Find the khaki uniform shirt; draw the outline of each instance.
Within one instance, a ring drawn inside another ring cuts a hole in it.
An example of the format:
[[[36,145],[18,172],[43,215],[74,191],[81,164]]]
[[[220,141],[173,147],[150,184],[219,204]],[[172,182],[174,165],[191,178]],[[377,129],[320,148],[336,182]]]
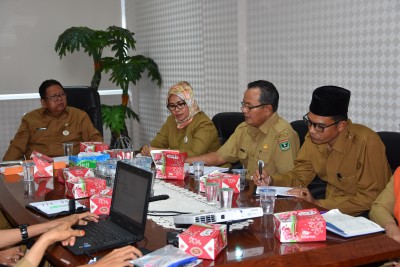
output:
[[[18,130],[7,151],[3,159],[4,161],[22,159],[24,156],[29,159],[33,151],[37,151],[48,156],[53,157],[64,155],[62,142],[74,142],[74,147],[73,154],[79,154],[79,143],[89,141],[102,141],[103,139],[100,133],[93,125],[85,111],[72,107],[67,107],[63,113],[56,117],[52,116],[43,108],[36,109],[24,115]]]
[[[370,219],[374,221],[380,225],[380,226],[385,227],[389,223],[396,223],[395,219],[394,210],[396,198],[394,191],[394,182],[395,176],[392,176],[389,182],[385,188],[374,202],[373,202],[371,210],[369,215]],[[400,176],[395,178],[399,180]]]
[[[295,166],[292,171],[282,175],[272,176],[272,184],[276,185],[293,187],[306,186],[313,180],[316,175],[327,183],[326,194],[325,199],[319,200],[321,206],[327,209],[332,209],[337,208],[343,213],[354,215],[358,215],[366,211],[370,210],[372,203],[384,188],[391,175],[391,171],[385,153],[385,147],[380,138],[374,131],[362,125],[357,124],[353,124],[348,120],[349,126],[339,134],[335,143],[329,152],[329,144],[316,145],[312,142],[309,134],[306,135],[304,144],[303,144],[295,161]]]
[[[247,179],[249,179],[258,168],[258,160],[264,160],[264,168],[268,173],[275,174],[285,173],[293,168],[293,163],[300,146],[299,138],[297,133],[286,120],[280,117],[275,112],[267,121],[258,128],[249,125],[245,122],[241,123],[235,130],[235,131],[222,147],[216,152],[228,162],[233,163],[239,160],[247,170]]]
[[[170,115],[154,139],[151,141],[150,146],[158,148],[169,149],[176,149],[182,152],[187,152],[188,157],[196,156],[215,151],[220,147],[220,143],[216,129],[212,121],[203,112],[199,112],[194,115],[193,119],[187,126],[182,129],[177,129],[177,124],[174,117]]]

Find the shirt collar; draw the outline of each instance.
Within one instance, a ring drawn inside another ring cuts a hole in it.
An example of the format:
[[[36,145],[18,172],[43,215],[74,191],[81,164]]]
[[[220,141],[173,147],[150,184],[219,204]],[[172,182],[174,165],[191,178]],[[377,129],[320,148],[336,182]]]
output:
[[[274,112],[259,128],[259,130],[263,132],[265,134],[267,134],[269,130],[278,120],[278,116],[276,112]]]
[[[45,115],[52,116],[53,118],[53,115],[52,115],[43,107],[42,107],[40,112],[42,116]],[[61,117],[62,115],[66,113],[67,114],[69,114],[70,110],[69,106],[67,106],[65,110],[58,116],[56,117]]]
[[[351,140],[354,136],[354,132],[351,127],[352,123],[350,119],[348,119],[347,122],[348,124],[345,130],[341,131],[337,137],[337,139],[333,146],[332,146],[331,150],[335,150],[340,153],[344,153],[345,150],[349,139]],[[329,153],[329,144],[321,144],[316,146],[321,153]]]
[[[336,141],[333,146],[332,149],[337,151],[341,153],[344,153],[346,147],[348,142],[348,140],[352,140],[355,134],[351,127],[352,123],[350,119],[348,119],[347,122],[348,124],[345,130],[341,131],[338,136]]]
[[[278,116],[276,112],[274,112],[259,128],[252,126],[249,125],[250,129],[249,133],[254,137],[260,131],[265,134],[268,134],[269,131],[272,126],[277,122],[278,118]]]

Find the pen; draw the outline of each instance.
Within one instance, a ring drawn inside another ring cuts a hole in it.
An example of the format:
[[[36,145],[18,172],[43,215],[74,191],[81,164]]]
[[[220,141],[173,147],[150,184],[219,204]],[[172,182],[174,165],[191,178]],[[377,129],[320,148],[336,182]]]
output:
[[[40,128],[36,128],[37,131],[43,131],[47,129],[48,128],[42,127]]]
[[[260,177],[259,180],[260,182],[262,179],[262,170],[264,166],[264,162],[262,160],[258,160],[258,168]]]

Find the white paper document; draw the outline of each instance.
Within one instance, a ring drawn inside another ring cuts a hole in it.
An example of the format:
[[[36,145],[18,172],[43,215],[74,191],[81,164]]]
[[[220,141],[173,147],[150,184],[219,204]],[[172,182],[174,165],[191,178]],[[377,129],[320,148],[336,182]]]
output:
[[[204,175],[208,174],[215,171],[222,172],[226,172],[230,169],[228,168],[219,167],[213,166],[204,166]],[[190,174],[193,174],[194,173],[193,168],[193,166],[191,165],[189,170]]]
[[[322,214],[322,215],[326,221],[326,229],[341,236],[346,237],[351,237],[368,234],[384,231],[384,229],[377,224],[368,219],[364,217],[356,217],[348,215],[341,213],[338,209],[334,209]]]
[[[268,186],[269,189],[273,189],[276,190],[276,196],[295,197],[286,192],[294,188],[290,187],[286,187],[272,186]],[[257,187],[255,195],[259,195],[259,187]]]

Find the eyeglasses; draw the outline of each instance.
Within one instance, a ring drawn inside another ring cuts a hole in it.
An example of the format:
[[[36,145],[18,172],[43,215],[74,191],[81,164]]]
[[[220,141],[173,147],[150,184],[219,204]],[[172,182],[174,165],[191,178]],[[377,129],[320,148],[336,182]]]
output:
[[[251,106],[247,105],[243,102],[241,102],[241,108],[242,110],[246,110],[250,111],[250,110],[263,106],[268,105],[270,104],[266,104],[266,103],[254,106]]]
[[[65,99],[66,97],[66,93],[62,93],[54,95],[50,96],[44,98],[47,99],[53,102],[55,102],[61,99]]]
[[[168,104],[167,106],[167,110],[168,108],[171,112],[172,111],[176,110],[177,107],[180,111],[182,109],[186,106],[186,102],[184,101],[180,101],[182,102],[179,102],[175,104]]]
[[[328,125],[319,123],[312,122],[308,117],[307,114],[303,116],[303,120],[305,124],[309,127],[313,126],[316,131],[322,133],[323,133],[325,129],[331,126],[338,124],[341,120],[339,120],[333,123]]]

